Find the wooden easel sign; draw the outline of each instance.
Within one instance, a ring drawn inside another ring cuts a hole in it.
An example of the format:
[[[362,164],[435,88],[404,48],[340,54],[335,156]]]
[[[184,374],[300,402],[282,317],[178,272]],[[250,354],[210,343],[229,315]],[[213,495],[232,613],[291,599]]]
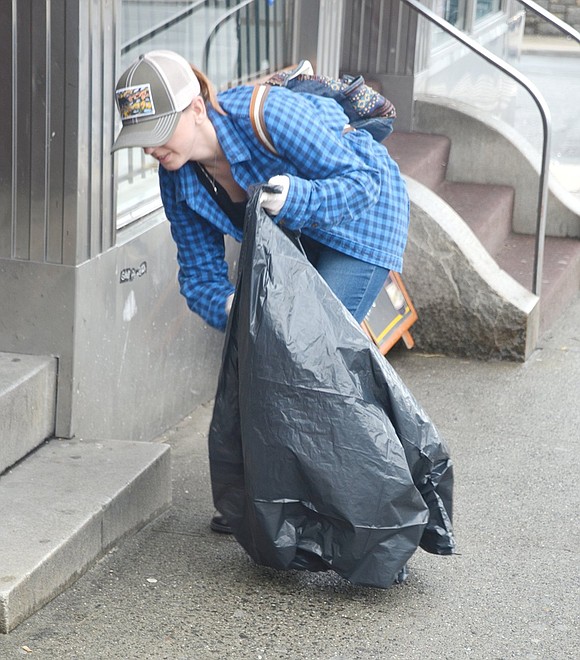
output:
[[[402,338],[408,350],[414,346],[414,341],[411,336],[409,329],[418,318],[417,313],[398,273],[390,272],[384,286],[381,290],[362,324],[363,328],[384,356],[391,349],[398,340]]]

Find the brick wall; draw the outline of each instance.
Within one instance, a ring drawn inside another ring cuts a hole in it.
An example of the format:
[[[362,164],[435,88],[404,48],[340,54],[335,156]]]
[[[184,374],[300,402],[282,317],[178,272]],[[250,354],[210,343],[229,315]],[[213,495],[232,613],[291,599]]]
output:
[[[580,30],[580,0],[559,0],[555,1],[547,0],[536,0],[537,4],[544,8],[576,30]],[[533,12],[528,10],[526,17],[526,26],[525,30],[526,34],[549,35],[561,35],[562,33]]]

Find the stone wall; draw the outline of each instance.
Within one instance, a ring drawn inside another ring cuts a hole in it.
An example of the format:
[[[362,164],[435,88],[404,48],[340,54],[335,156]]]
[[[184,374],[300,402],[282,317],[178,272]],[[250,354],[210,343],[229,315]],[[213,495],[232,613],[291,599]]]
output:
[[[580,0],[536,0],[539,5],[575,29],[580,31]],[[561,32],[552,26],[546,21],[533,12],[528,10],[526,16],[526,22],[525,33],[532,35],[561,35]]]

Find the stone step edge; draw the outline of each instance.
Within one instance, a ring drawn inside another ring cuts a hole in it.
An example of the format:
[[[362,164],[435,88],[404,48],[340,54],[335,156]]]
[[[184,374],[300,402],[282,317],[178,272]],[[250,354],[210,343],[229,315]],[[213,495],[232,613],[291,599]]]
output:
[[[56,357],[24,355],[0,352],[0,474],[54,434],[55,422],[56,390],[58,367]]]
[[[168,508],[171,502],[170,446],[161,443],[115,440],[68,440],[54,439],[41,447],[24,461],[0,477],[0,534],[2,541],[0,552],[0,632],[7,633],[71,585],[101,557],[124,537],[136,531]]]
[[[418,350],[424,352],[450,354],[487,359],[505,359],[525,361],[536,345],[539,323],[538,297],[521,285],[498,265],[482,246],[478,238],[457,213],[433,191],[409,177],[405,177],[410,197],[412,219],[406,251],[403,279],[419,316],[418,322],[413,326],[412,335]]]

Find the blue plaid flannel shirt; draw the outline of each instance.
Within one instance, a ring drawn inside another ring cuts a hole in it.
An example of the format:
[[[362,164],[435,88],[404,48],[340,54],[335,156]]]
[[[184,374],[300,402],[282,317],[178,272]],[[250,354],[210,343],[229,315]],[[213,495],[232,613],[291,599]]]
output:
[[[383,145],[378,143],[364,130],[342,134],[347,118],[334,100],[275,87],[270,90],[264,109],[265,121],[279,157],[268,152],[254,134],[249,115],[252,86],[241,86],[220,93],[219,100],[227,116],[208,110],[222,148],[230,164],[233,177],[243,189],[265,182],[275,174],[289,175],[290,185],[287,200],[275,221],[348,255],[401,273],[409,220],[409,203],[405,185],[398,168]],[[227,320],[224,303],[234,289],[228,278],[228,267],[225,261],[224,235],[228,234],[241,242],[242,232],[234,226],[199,182],[190,163],[174,173],[159,168],[162,201],[178,251],[180,289],[190,308],[212,326],[224,330]]]

